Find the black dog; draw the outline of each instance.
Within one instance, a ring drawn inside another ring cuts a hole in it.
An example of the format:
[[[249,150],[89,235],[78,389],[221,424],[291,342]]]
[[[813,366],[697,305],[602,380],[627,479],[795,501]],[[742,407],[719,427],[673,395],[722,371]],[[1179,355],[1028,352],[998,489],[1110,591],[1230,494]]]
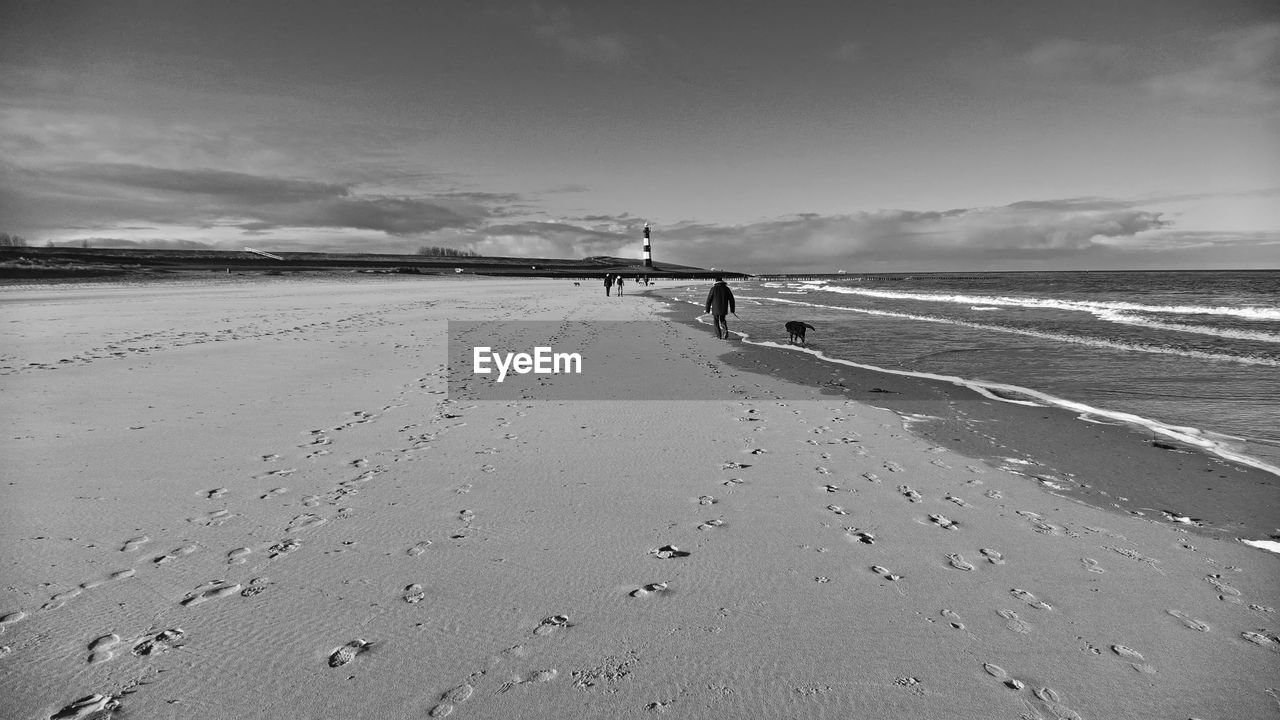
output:
[[[790,321],[785,324],[785,328],[788,332],[790,336],[788,341],[794,344],[797,339],[801,345],[805,345],[805,337],[806,329],[815,330],[814,326],[798,321]]]

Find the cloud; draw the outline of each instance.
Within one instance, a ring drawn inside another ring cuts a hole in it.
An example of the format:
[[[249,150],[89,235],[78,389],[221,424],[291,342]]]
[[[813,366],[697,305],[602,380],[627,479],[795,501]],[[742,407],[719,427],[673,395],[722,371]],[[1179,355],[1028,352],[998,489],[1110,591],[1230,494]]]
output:
[[[13,197],[16,206],[25,208],[25,222],[34,226],[85,227],[112,230],[126,224],[181,225],[199,228],[235,226],[252,235],[285,228],[325,228],[375,231],[395,236],[418,235],[448,229],[473,229],[500,213],[496,209],[520,199],[514,194],[455,191],[438,195],[393,195],[361,192],[354,184],[266,176],[212,169],[181,170],[125,163],[78,163],[39,171],[7,167],[1,175],[0,197]]]
[[[1138,72],[1132,50],[1122,45],[1101,43],[1094,43],[1065,38],[1058,38],[1041,43],[1025,54],[1022,59],[1025,65],[1034,73],[1041,76],[1110,83],[1122,82],[1133,79]]]
[[[1205,62],[1187,70],[1154,76],[1146,81],[1146,87],[1154,96],[1188,103],[1199,109],[1210,111],[1280,112],[1280,23],[1269,23],[1212,36]]]
[[[558,7],[548,10],[535,6],[533,21],[534,36],[543,43],[558,49],[567,57],[586,60],[600,64],[617,65],[629,59],[631,55],[629,44],[622,36],[612,33],[589,32],[579,27],[566,7]]]
[[[344,197],[350,194],[350,189],[344,185],[303,180],[259,176],[243,173],[208,169],[180,170],[121,163],[77,164],[51,170],[51,174],[86,182],[180,194],[200,195],[235,203],[258,205],[293,203]]]
[[[827,270],[864,263],[890,263],[903,268],[920,267],[982,269],[1004,262],[1019,262],[1030,259],[1045,262],[1081,257],[1107,245],[1109,239],[1129,237],[1163,229],[1168,225],[1159,212],[1128,206],[1119,201],[1077,199],[1033,201],[992,208],[974,208],[939,211],[885,210],[839,215],[795,215],[734,227],[688,224],[655,233],[654,250],[656,257],[667,242],[678,246],[679,262],[703,266]]]
[[[831,51],[831,57],[837,60],[848,63],[853,63],[859,61],[862,57],[863,53],[861,44],[853,41],[845,41]]]
[[[1065,83],[1067,87],[1109,87],[1136,93],[1149,99],[1180,104],[1198,111],[1225,114],[1280,112],[1280,23],[1266,23],[1210,35],[1199,44],[1185,43],[1180,49],[1181,57],[1142,53],[1132,46],[1059,38],[1043,42],[1021,56],[1019,64],[1032,78],[1042,82]]]

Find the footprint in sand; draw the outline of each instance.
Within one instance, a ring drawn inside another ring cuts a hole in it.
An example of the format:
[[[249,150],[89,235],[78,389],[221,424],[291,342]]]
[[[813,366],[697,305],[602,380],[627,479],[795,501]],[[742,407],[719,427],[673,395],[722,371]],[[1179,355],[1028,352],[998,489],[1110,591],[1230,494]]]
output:
[[[929,514],[929,520],[941,527],[949,530],[958,528],[958,523],[940,514]]]
[[[153,635],[149,635],[136,642],[132,648],[131,653],[136,656],[146,656],[157,655],[179,647],[178,643],[185,637],[185,632],[180,628],[171,628],[159,632]]]
[[[628,596],[639,598],[651,597],[660,594],[665,593],[670,585],[666,582],[659,582],[645,585],[630,592]]]
[[[120,708],[120,703],[117,697],[111,695],[93,694],[76,700],[66,706],[50,717],[50,720],[109,720],[115,711]]]
[[[1202,632],[1207,632],[1211,629],[1208,624],[1193,618],[1186,614],[1180,611],[1172,609],[1167,609],[1166,613],[1180,620],[1187,628]]]
[[[79,596],[83,591],[80,587],[76,587],[69,590],[52,595],[47,603],[41,606],[41,610],[51,610],[58,609],[65,606],[66,602]]]
[[[872,572],[873,572],[887,580],[892,581],[897,581],[903,579],[903,576],[892,573],[890,570],[882,566],[876,565],[870,568]]]
[[[23,611],[19,610],[0,616],[0,632],[2,632],[6,629],[8,625],[19,622],[27,617],[27,614]]]
[[[92,641],[88,646],[90,653],[88,660],[89,664],[97,664],[111,660],[114,656],[113,648],[121,643],[120,635],[114,633],[110,633],[99,637]]]
[[[1022,634],[1030,633],[1031,628],[1030,624],[1022,620],[1013,610],[1001,609],[996,613],[1006,620],[1006,626],[1008,630]]]
[[[750,465],[746,464],[739,463],[735,461],[727,461],[722,464],[722,469],[741,469],[751,467]]]
[[[999,552],[995,550],[987,548],[982,548],[978,551],[992,564],[1001,565],[1005,564],[1004,556]]]
[[[883,465],[884,469],[890,472],[903,472],[903,467],[899,464],[892,461],[887,461]]]
[[[430,540],[424,540],[417,543],[406,550],[406,553],[410,556],[416,557],[423,554],[432,543]]]
[[[534,635],[547,635],[553,633],[558,629],[572,627],[567,616],[563,615],[555,615],[543,619],[534,631]]]
[[[856,540],[861,543],[870,545],[875,543],[875,537],[872,533],[851,527],[846,527],[845,531],[848,537],[852,540]]]
[[[971,571],[975,569],[975,566],[968,562],[960,554],[950,554],[947,556],[949,565],[954,568],[965,571]]]
[[[1134,670],[1148,674],[1152,674],[1156,672],[1151,666],[1146,664],[1144,656],[1137,651],[1126,646],[1117,644],[1111,646],[1111,650],[1117,655],[1130,663]]]
[[[300,548],[302,544],[299,540],[291,538],[286,538],[268,548],[268,559],[274,559],[286,555]]]
[[[923,500],[922,495],[905,484],[897,486],[898,491],[911,502],[920,502]]]
[[[960,614],[948,609],[942,609],[939,614],[948,620],[952,628],[959,630],[965,630],[966,628],[961,619]]]
[[[321,502],[321,497],[314,495],[309,495],[302,498],[301,503],[304,507],[317,507]]]
[[[652,555],[660,559],[681,558],[690,556],[690,552],[679,550],[675,545],[666,545],[649,550],[648,554]]]
[[[1091,558],[1082,558],[1081,562],[1084,568],[1090,572],[1100,574],[1106,571],[1099,565],[1097,561]]]
[[[288,489],[284,487],[278,487],[270,490],[260,496],[260,499],[264,500],[272,498],[288,491]]]
[[[722,485],[732,488],[740,485],[745,484],[745,480],[738,478],[731,478],[724,481]]]
[[[1205,580],[1217,588],[1220,594],[1219,599],[1223,601],[1238,604],[1242,603],[1241,592],[1237,589],[1223,581],[1220,574],[1215,573],[1206,576]]]
[[[412,583],[404,588],[402,597],[406,603],[415,604],[425,599],[425,593],[422,585],[418,583]]]
[[[821,475],[828,475],[832,472],[828,468],[820,466],[815,467],[815,472]]]
[[[325,524],[328,520],[312,513],[305,513],[292,519],[289,524],[285,529],[286,532],[295,532],[310,529]]]
[[[946,500],[955,504],[961,507],[967,507],[968,503],[962,499],[958,497],[952,495],[948,495],[944,497]]]
[[[840,515],[848,515],[847,511],[841,507],[837,505],[828,505],[826,508],[835,514]]]
[[[443,718],[452,713],[456,706],[468,700],[474,694],[474,687],[469,683],[463,683],[441,694],[439,703],[428,712],[428,716],[432,718]]]
[[[228,488],[217,488],[204,491],[207,499],[218,499],[228,492]]]
[[[195,524],[209,527],[221,525],[231,519],[232,515],[229,510],[223,509],[210,512],[200,516],[188,518],[188,522]]]
[[[549,682],[553,680],[557,677],[558,673],[556,669],[547,669],[534,671],[523,675],[513,676],[512,680],[504,684],[499,688],[498,693],[504,693],[509,691],[515,687],[522,684],[533,684]]]
[[[1246,641],[1274,652],[1280,651],[1280,637],[1263,630],[1257,630],[1255,631],[1245,631],[1241,633],[1241,637]]]
[[[701,505],[709,505],[716,504],[718,501],[711,496],[705,495],[698,498],[698,503]]]
[[[870,482],[874,483],[878,483],[882,482],[880,477],[874,473],[870,472],[864,472],[861,476]]]
[[[714,528],[721,527],[725,524],[724,520],[718,518],[714,519],[708,520],[698,525],[696,529],[700,531],[710,530]]]
[[[1015,598],[1023,601],[1033,608],[1041,610],[1052,610],[1050,605],[1040,600],[1033,594],[1026,590],[1015,588],[1010,591]]]
[[[193,545],[187,545],[175,549],[164,555],[154,558],[152,562],[158,565],[164,565],[196,552],[199,546]]]
[[[1000,491],[992,489],[984,493],[985,497],[992,499],[1004,499]]]
[[[289,469],[273,470],[268,472],[253,476],[253,479],[258,480],[280,477],[285,477],[298,471],[296,468],[287,468]]]
[[[1008,687],[1015,690],[1022,690],[1025,686],[1025,684],[1009,675],[1002,667],[989,663],[984,663],[983,667],[986,672],[993,677],[999,680]]]
[[[250,580],[248,586],[241,590],[240,595],[243,597],[252,597],[265,592],[269,584],[268,578],[263,577],[258,577]]]
[[[185,607],[191,607],[208,601],[225,597],[237,593],[242,587],[240,583],[234,583],[227,581],[211,581],[206,589],[202,590],[198,589],[189,594],[179,603]]]
[[[228,563],[232,565],[242,564],[246,562],[248,557],[251,553],[250,549],[246,547],[242,547],[231,550],[227,553]]]
[[[1060,696],[1057,692],[1047,687],[1033,689],[1033,694],[1041,703],[1043,708],[1054,718],[1058,720],[1081,720],[1081,716],[1062,703]]]
[[[136,550],[144,544],[151,540],[148,536],[144,535],[126,540],[120,549],[121,552],[131,552]]]
[[[333,651],[328,658],[328,663],[329,667],[340,667],[346,665],[351,662],[360,654],[366,651],[371,645],[371,643],[361,638],[356,638]]]
[[[952,466],[940,460],[934,459],[929,462],[934,465],[944,469],[952,469]]]

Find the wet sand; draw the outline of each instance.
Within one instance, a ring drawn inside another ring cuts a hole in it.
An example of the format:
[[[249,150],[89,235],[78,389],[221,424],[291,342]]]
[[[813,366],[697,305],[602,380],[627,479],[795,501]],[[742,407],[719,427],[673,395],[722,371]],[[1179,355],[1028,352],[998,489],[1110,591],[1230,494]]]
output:
[[[946,423],[920,423],[875,392],[861,398],[785,377],[774,362],[684,323],[662,321],[660,302],[632,295],[606,302],[596,287],[565,282],[384,278],[169,286],[162,289],[3,290],[3,394],[3,593],[0,600],[0,715],[7,717],[189,717],[208,714],[260,717],[1126,717],[1274,718],[1280,651],[1274,605],[1280,570],[1276,555],[1158,518],[1092,507],[1018,472],[911,431]],[[651,333],[628,338],[637,357],[660,346],[687,359],[671,382],[716,387],[729,399],[670,402],[557,402],[552,384],[521,401],[461,403],[446,397],[446,320],[548,320],[573,328],[595,320],[654,320]],[[1097,457],[1113,450],[1079,439],[1058,453]],[[1024,451],[1048,466],[1057,437]],[[1138,458],[1124,472],[1174,472]],[[1082,461],[1071,480],[1097,487],[1087,464]]]

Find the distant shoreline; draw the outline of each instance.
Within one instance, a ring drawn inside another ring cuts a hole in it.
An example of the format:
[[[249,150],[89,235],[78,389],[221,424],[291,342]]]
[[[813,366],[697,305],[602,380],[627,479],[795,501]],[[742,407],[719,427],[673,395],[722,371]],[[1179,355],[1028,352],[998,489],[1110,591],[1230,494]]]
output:
[[[436,275],[472,274],[481,276],[599,278],[606,274],[647,275],[657,278],[699,279],[717,276],[744,277],[742,273],[659,262],[648,268],[638,259],[601,256],[578,259],[340,253],[286,252],[265,254],[255,251],[34,247],[1,247],[0,252],[0,281],[58,278],[166,277],[173,274],[248,273],[275,275],[290,273],[357,272],[376,274],[394,273]]]

